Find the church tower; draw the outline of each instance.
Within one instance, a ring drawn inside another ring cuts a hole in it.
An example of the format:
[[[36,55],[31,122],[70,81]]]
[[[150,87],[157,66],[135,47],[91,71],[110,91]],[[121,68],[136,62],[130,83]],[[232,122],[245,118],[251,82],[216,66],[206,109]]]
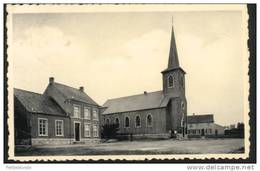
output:
[[[183,133],[185,132],[184,129],[186,121],[187,111],[187,105],[185,93],[185,72],[180,66],[178,56],[176,42],[175,40],[174,29],[172,25],[170,48],[168,63],[168,67],[164,70],[160,73],[162,73],[163,83],[163,91],[164,95],[170,99],[169,107],[168,111],[170,116],[169,121],[170,119],[169,127],[168,129],[176,132]]]

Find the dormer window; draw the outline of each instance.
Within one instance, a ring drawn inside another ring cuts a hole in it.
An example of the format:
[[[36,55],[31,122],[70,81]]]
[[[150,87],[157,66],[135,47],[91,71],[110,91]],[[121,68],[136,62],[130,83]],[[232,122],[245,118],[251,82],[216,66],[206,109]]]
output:
[[[172,88],[174,84],[174,79],[172,75],[169,75],[168,80],[168,88]]]

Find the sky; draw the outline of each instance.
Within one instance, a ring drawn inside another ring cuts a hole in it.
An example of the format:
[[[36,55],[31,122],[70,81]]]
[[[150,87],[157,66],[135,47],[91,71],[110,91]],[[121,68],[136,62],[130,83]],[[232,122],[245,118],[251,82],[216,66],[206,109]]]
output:
[[[204,114],[213,113],[217,124],[227,125],[243,121],[243,105],[244,99],[243,74],[242,37],[242,16],[240,11],[208,11],[201,12],[151,12],[79,13],[49,13],[13,14],[13,61],[14,87],[40,93],[43,93],[48,84],[49,77],[55,77],[55,81],[77,88],[84,85],[85,92],[101,105],[108,99],[155,91],[162,90],[162,78],[161,71],[166,69],[168,60],[171,34],[172,18],[174,27],[180,65],[186,72],[186,93],[188,114]]]

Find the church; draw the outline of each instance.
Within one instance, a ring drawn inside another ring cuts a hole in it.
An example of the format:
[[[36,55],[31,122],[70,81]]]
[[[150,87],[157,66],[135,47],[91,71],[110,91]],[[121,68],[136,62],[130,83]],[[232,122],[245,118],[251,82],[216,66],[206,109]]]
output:
[[[159,138],[168,138],[172,135],[179,135],[184,136],[187,131],[186,127],[187,113],[187,103],[185,93],[185,72],[180,65],[177,50],[174,32],[174,28],[172,27],[170,47],[168,63],[168,67],[162,71],[162,90],[154,92],[145,92],[141,94],[111,99],[107,100],[103,105],[102,116],[103,125],[108,124],[116,124],[118,128],[118,133],[122,135],[130,135],[134,137]]]

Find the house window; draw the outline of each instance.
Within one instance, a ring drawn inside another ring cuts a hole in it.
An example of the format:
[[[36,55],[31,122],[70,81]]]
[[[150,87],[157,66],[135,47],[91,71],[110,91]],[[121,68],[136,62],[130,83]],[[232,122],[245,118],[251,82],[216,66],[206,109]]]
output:
[[[98,137],[98,136],[99,132],[98,134],[99,130],[97,125],[93,125],[93,135],[94,137]]]
[[[174,83],[173,84],[174,80],[172,75],[171,74],[168,78],[168,87],[171,88],[172,88]]]
[[[90,124],[85,124],[85,130],[84,134],[85,132],[85,137],[90,137],[91,136],[90,133]]]
[[[76,105],[74,105],[73,110],[74,108],[74,112],[72,113],[74,113],[74,117],[77,118],[81,117],[80,116],[80,106]]]
[[[89,119],[90,121],[91,118],[90,113],[90,109],[88,107],[84,107],[84,117],[85,119]]]
[[[127,129],[130,125],[130,121],[128,117],[126,117],[125,120],[125,126]]]
[[[152,116],[149,114],[147,117],[147,126],[150,127],[152,126]]]
[[[93,120],[98,120],[98,113],[97,109],[93,109]]]
[[[55,128],[56,136],[63,136],[64,135],[63,126],[63,120],[55,120]]]
[[[48,134],[48,120],[47,119],[39,118],[38,121],[38,132],[39,136],[47,136]]]
[[[119,119],[117,118],[115,119],[115,123],[117,127],[118,129],[119,127]]]
[[[136,120],[135,125],[137,127],[141,127],[141,123],[140,116],[136,116],[136,118],[135,122]]]

